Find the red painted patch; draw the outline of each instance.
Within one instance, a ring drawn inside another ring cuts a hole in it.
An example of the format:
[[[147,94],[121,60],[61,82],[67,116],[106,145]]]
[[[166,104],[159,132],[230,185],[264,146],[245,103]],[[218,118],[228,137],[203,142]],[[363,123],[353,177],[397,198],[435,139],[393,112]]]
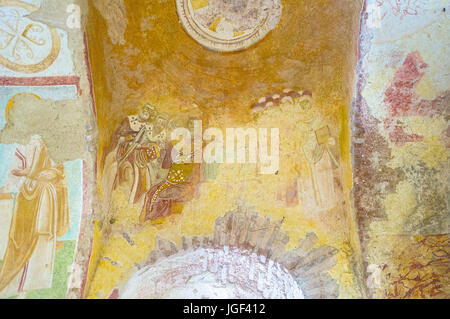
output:
[[[397,117],[418,115],[418,106],[421,101],[418,98],[415,93],[415,89],[417,85],[424,76],[427,65],[422,59],[418,52],[414,52],[409,54],[405,60],[401,68],[395,73],[393,81],[386,91],[384,101],[388,106],[388,112],[391,117]]]
[[[420,142],[423,140],[423,136],[416,134],[408,134],[404,131],[403,127],[400,126],[402,123],[398,120],[394,122],[394,121],[390,119],[386,119],[384,122],[385,129],[387,130],[389,135],[389,139],[397,146],[401,146],[408,142]]]
[[[71,85],[76,86],[78,95],[81,95],[82,93],[80,86],[80,78],[77,76],[52,76],[48,77],[0,77],[0,86],[44,86]]]
[[[414,116],[431,116],[437,114],[442,114],[442,103],[435,103],[439,101],[426,100],[422,99],[416,95],[415,90],[417,86],[422,79],[428,66],[423,60],[418,51],[408,54],[408,55],[400,68],[395,74],[392,82],[385,92],[385,97],[384,102],[386,103],[388,111],[388,117],[384,122],[384,126],[389,135],[389,139],[397,146],[401,146],[408,142],[419,142],[423,140],[423,136],[416,134],[409,134],[404,131],[402,124],[399,118]]]

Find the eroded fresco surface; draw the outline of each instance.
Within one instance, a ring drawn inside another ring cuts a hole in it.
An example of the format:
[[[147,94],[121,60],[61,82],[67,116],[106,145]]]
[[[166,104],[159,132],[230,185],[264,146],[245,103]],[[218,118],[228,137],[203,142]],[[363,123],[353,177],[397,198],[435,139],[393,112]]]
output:
[[[297,287],[279,291],[285,297],[298,290],[307,298],[361,297],[363,293],[359,286],[359,244],[350,210],[351,177],[349,139],[350,125],[348,113],[352,97],[360,3],[346,0],[344,5],[331,1],[319,1],[309,8],[307,2],[283,1],[281,19],[271,32],[257,43],[232,54],[220,53],[221,47],[205,48],[196,36],[184,30],[178,19],[175,3],[146,1],[138,8],[133,1],[99,1],[90,12],[88,33],[99,125],[98,181],[103,215],[98,218],[86,296],[90,298],[110,298],[137,296],[132,283],[157,281],[165,288],[160,291],[148,292],[147,296],[189,296],[204,281],[205,295],[212,297],[219,295],[268,297],[274,292],[267,288],[274,278],[282,278],[286,270]],[[279,128],[280,164],[277,171],[267,175],[259,174],[257,164],[220,163],[174,164],[165,160],[173,144],[169,134],[173,127],[186,127],[196,133],[195,121],[202,121],[203,131],[212,126],[224,132],[228,128]],[[237,10],[214,15],[215,2],[192,1],[197,14],[209,15],[217,24],[208,29],[217,38],[226,36],[227,28],[244,28],[246,21],[240,20]],[[245,265],[254,254],[271,265],[260,279],[245,277]],[[218,269],[208,265],[209,255],[229,251],[230,264]],[[202,256],[207,266],[198,268],[189,259]],[[186,260],[166,275],[165,269],[184,256]],[[186,284],[192,273],[186,270],[191,264],[196,280]],[[244,2],[235,2],[243,6],[243,14],[252,8]],[[271,4],[278,1],[267,1],[269,10],[279,10]],[[342,22],[337,26],[329,22],[336,19]],[[214,284],[221,286],[217,291],[210,286]],[[290,38],[302,41],[283,41]],[[306,21],[315,21],[314,27]]]
[[[86,131],[89,120],[82,103],[85,98],[86,74],[77,69],[85,66],[73,48],[79,40],[77,36],[44,21],[33,19],[30,14],[37,12],[43,3],[39,1],[0,1],[0,167],[0,298],[66,298],[72,289],[80,289],[77,258],[81,250],[79,236],[85,231],[86,213],[89,206],[87,196],[87,152]],[[82,239],[81,244],[90,244]]]
[[[256,0],[252,1],[184,0],[115,0],[0,0],[0,298],[450,298],[450,257],[448,184],[450,135],[449,125],[449,0]],[[226,149],[207,142],[227,141],[229,128],[247,130],[268,128],[266,140],[257,135],[259,149],[279,141],[279,160],[274,171],[262,175],[262,164],[251,160],[250,144],[237,145],[237,151],[249,151],[248,162],[223,163],[218,160],[229,157]],[[171,131],[185,127],[192,150],[180,149]],[[206,153],[221,162],[205,162]]]
[[[449,298],[449,209],[448,205],[449,133],[448,119],[449,113],[448,36],[445,31],[449,26],[447,1],[368,1],[367,8],[369,15],[362,28],[359,68],[358,93],[353,112],[354,122],[353,142],[355,211],[364,253],[364,262],[368,270],[366,275],[370,295],[379,298]]]

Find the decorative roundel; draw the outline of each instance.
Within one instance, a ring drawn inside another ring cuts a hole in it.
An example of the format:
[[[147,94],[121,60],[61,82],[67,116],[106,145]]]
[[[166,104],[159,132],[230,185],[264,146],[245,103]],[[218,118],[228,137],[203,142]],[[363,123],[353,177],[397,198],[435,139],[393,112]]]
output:
[[[26,16],[39,8],[24,1],[12,0],[0,0],[0,65],[16,72],[25,73],[36,73],[44,70],[51,66],[57,58],[61,49],[61,39],[56,29],[41,23],[33,21]]]
[[[270,31],[276,27],[280,20],[282,12],[281,0],[176,0],[179,19],[186,32],[194,39],[203,46],[208,49],[219,52],[231,52],[245,49],[263,39]]]

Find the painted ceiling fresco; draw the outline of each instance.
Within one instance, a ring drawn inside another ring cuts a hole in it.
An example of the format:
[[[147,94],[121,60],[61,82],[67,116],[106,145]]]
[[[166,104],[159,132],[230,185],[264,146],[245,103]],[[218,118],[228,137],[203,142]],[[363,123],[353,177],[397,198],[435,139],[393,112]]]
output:
[[[448,0],[141,0],[0,0],[0,298],[143,299],[213,299],[450,298],[449,181],[449,37]]]

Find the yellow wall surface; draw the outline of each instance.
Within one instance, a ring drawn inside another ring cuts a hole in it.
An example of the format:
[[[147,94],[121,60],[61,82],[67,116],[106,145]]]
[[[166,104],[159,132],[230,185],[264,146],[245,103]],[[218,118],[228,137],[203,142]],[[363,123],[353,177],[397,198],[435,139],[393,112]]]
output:
[[[221,164],[217,179],[200,183],[193,198],[183,206],[181,211],[155,223],[139,224],[139,207],[129,204],[118,191],[113,199],[118,207],[115,225],[112,231],[104,232],[101,245],[97,245],[100,257],[90,262],[95,271],[90,280],[88,298],[105,298],[134,271],[135,264],[142,262],[153,248],[156,235],[180,244],[182,236],[207,236],[213,232],[216,219],[236,207],[238,199],[243,201],[264,216],[268,215],[273,220],[283,220],[282,229],[290,236],[286,249],[295,249],[308,232],[315,232],[319,239],[317,245],[328,245],[338,249],[337,264],[329,271],[340,287],[340,297],[359,297],[360,293],[356,280],[354,259],[360,253],[350,206],[351,173],[350,156],[350,105],[352,101],[361,5],[360,1],[308,0],[284,0],[281,21],[262,41],[244,50],[231,53],[218,53],[203,48],[185,32],[179,22],[174,1],[144,1],[124,0],[120,7],[121,16],[107,10],[99,11],[99,6],[90,8],[87,31],[98,118],[99,149],[98,160],[98,178],[101,179],[106,148],[115,129],[129,114],[135,114],[139,106],[147,102],[172,117],[181,114],[202,119],[205,125],[221,128],[234,127],[280,127],[280,169],[278,175],[256,175],[250,166]],[[339,202],[333,209],[315,213],[306,210],[301,202],[296,206],[288,207],[277,200],[277,193],[296,178],[303,168],[298,155],[300,137],[295,129],[300,125],[298,110],[287,107],[274,108],[255,118],[249,107],[261,97],[271,93],[278,93],[287,88],[312,91],[314,98],[314,111],[325,120],[336,140],[336,152],[340,166],[340,179]],[[136,244],[131,247],[121,234],[125,230]],[[120,42],[115,37],[120,30],[124,32]],[[97,216],[100,220],[103,212],[99,211]]]

